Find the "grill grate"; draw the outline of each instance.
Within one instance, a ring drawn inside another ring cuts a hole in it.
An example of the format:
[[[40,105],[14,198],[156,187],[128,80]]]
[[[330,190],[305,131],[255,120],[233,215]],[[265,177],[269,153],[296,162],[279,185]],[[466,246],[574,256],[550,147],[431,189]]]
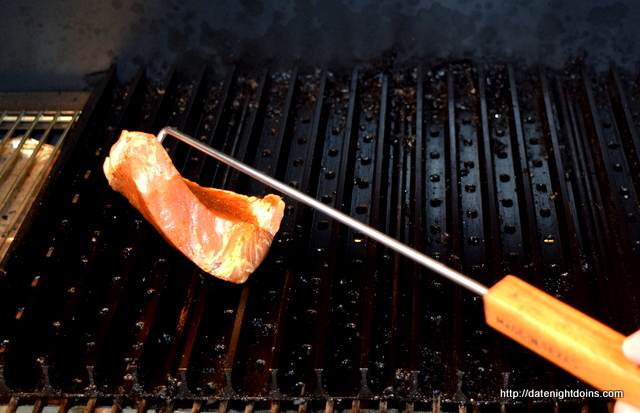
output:
[[[41,111],[37,112],[29,111],[14,112],[5,110],[0,117],[0,259],[2,259],[12,242],[27,212],[45,179],[69,130],[79,115],[80,111]]]
[[[289,413],[304,413],[308,412],[329,413],[339,412],[343,413],[446,412],[457,413],[471,411],[463,404],[442,402],[439,398],[426,402],[403,401],[383,399],[374,401],[362,400],[273,400],[269,401],[253,400],[240,401],[236,400],[185,400],[142,398],[132,400],[92,398],[33,399],[29,398],[11,397],[4,403],[5,413],[109,413],[134,413],[159,412],[163,413],[238,412],[252,413],[256,412]],[[509,411],[606,411],[611,403],[590,401],[576,404],[569,409],[570,404],[548,401],[534,404],[504,406]],[[490,405],[474,405],[473,410],[500,411]]]
[[[22,235],[3,264],[0,282],[0,395],[19,397],[133,398],[147,400],[273,401],[306,402],[353,400],[354,405],[377,399],[374,409],[387,410],[387,401],[415,410],[413,403],[430,403],[424,410],[440,411],[443,406],[505,406],[531,408],[534,400],[504,400],[500,389],[585,389],[589,387],[490,330],[484,325],[481,299],[291,199],[268,258],[247,284],[238,286],[205,275],[169,246],[123,198],[108,187],[100,166],[122,129],[156,132],[169,124],[411,245],[490,286],[507,273],[513,273],[626,334],[639,328],[636,268],[640,235],[638,215],[638,86],[628,73],[590,74],[580,62],[557,74],[543,68],[515,68],[510,65],[478,67],[461,62],[428,69],[386,70],[358,67],[352,73],[231,70],[227,73],[175,70],[163,81],[148,79],[143,70],[127,84],[118,81],[113,71],[93,95],[68,140],[69,147]],[[170,137],[164,143],[182,175],[205,185],[223,187],[250,195],[263,195],[270,190]],[[559,405],[580,408],[581,401],[564,400]],[[557,409],[553,401],[540,399],[541,406]]]

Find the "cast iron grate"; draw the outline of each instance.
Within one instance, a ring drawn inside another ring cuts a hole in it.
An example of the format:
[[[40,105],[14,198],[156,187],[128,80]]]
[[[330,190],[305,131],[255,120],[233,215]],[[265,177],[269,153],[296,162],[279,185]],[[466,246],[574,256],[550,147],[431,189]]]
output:
[[[227,72],[174,70],[165,81],[149,80],[143,70],[129,82],[118,81],[113,70],[93,95],[73,131],[54,175],[3,265],[0,286],[0,394],[9,397],[159,398],[163,400],[260,400],[305,402],[351,400],[454,405],[531,407],[534,401],[511,401],[500,397],[500,389],[585,389],[589,387],[490,330],[483,323],[482,300],[289,198],[283,223],[265,262],[245,285],[233,285],[204,274],[170,247],[121,196],[108,188],[101,164],[122,129],[156,132],[169,124],[374,226],[489,285],[511,272],[626,334],[640,327],[637,276],[640,233],[638,218],[638,79],[615,69],[593,75],[579,62],[560,74],[541,68],[516,68],[510,65],[476,67],[466,61],[432,68],[380,70],[363,66],[346,73],[317,70],[272,72],[231,69]],[[205,185],[223,187],[251,195],[264,195],[270,189],[168,137],[164,143],[182,175]],[[580,400],[562,400],[566,409],[581,408]],[[542,406],[558,406],[549,400],[534,400]]]

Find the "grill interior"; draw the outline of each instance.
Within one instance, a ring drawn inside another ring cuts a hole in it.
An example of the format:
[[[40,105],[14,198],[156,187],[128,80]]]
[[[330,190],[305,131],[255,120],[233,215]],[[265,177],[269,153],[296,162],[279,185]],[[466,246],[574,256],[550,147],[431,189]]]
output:
[[[639,190],[638,87],[636,75],[615,69],[592,74],[582,62],[570,63],[564,71],[506,65],[482,65],[460,62],[438,66],[401,69],[363,66],[349,71],[308,70],[274,71],[231,68],[226,72],[175,69],[165,80],[150,79],[142,69],[131,81],[122,82],[112,69],[93,93],[65,143],[59,160],[0,269],[0,394],[8,400],[63,397],[104,398],[218,403],[259,401],[309,403],[352,401],[382,403],[426,404],[424,410],[440,411],[443,406],[471,406],[475,409],[563,409],[606,408],[607,400],[509,400],[500,397],[500,389],[585,389],[589,387],[485,326],[481,299],[289,198],[283,224],[264,263],[245,285],[229,284],[202,273],[191,262],[170,247],[124,198],[110,189],[102,172],[103,160],[123,129],[156,132],[171,125],[423,251],[489,286],[513,273],[626,335],[640,328],[639,281],[635,273],[640,246]],[[168,137],[164,144],[182,175],[203,185],[221,187],[249,195],[265,195],[270,189]]]

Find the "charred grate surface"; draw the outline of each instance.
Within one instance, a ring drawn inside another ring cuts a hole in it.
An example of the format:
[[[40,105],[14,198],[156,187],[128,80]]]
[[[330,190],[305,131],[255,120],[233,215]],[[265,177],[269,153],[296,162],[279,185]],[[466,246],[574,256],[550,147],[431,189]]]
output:
[[[639,93],[636,75],[611,70],[593,75],[579,62],[561,73],[502,65],[477,67],[465,62],[430,68],[378,70],[363,66],[350,72],[230,70],[226,73],[175,70],[163,81],[148,79],[143,71],[128,83],[118,81],[114,71],[94,93],[72,133],[53,178],[0,271],[0,395],[10,398],[73,397],[139,400],[211,400],[225,401],[271,400],[270,411],[278,411],[278,402],[296,402],[298,412],[313,403],[354,400],[351,410],[370,400],[382,412],[388,403],[403,403],[401,410],[450,411],[468,408],[559,409],[554,400],[507,400],[500,397],[500,389],[589,389],[586,385],[485,327],[481,299],[289,198],[282,227],[265,262],[245,285],[229,284],[202,273],[179,253],[172,249],[124,198],[109,188],[101,170],[104,159],[122,129],[156,132],[169,124],[411,245],[489,285],[511,272],[627,335],[640,327],[637,268],[640,245],[638,194],[640,187]],[[270,189],[169,138],[164,142],[181,174],[204,185],[228,188],[248,195],[265,195]],[[582,400],[562,400],[559,407],[585,410]]]

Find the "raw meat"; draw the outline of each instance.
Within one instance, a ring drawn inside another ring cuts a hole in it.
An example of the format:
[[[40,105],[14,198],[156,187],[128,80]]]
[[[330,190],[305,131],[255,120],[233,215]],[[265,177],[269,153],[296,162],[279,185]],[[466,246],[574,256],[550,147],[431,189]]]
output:
[[[258,267],[266,255],[282,220],[285,205],[280,197],[270,194],[263,198],[249,197],[229,191],[213,188],[205,188],[180,176],[164,148],[154,135],[140,132],[123,131],[121,137],[111,149],[110,156],[106,158],[103,169],[111,187],[124,195],[163,236],[166,240],[205,271],[219,278],[236,283],[243,283]]]

